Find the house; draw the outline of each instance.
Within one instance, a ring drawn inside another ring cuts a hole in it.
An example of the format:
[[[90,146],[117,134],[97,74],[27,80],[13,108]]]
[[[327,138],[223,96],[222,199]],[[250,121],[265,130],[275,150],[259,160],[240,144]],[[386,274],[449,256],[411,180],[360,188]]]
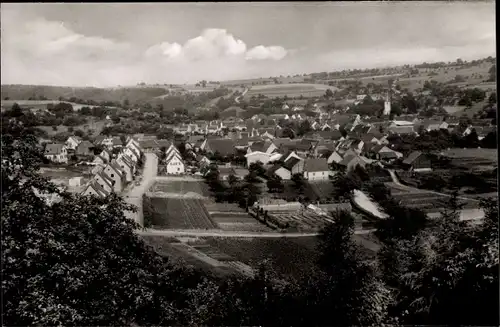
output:
[[[119,155],[115,161],[116,164],[120,166],[122,171],[124,173],[125,181],[130,182],[134,179],[134,175],[136,170],[135,163],[126,155]]]
[[[431,165],[431,161],[428,155],[423,153],[419,151],[412,151],[414,152],[410,153],[408,157],[403,160],[403,162],[402,162],[406,169],[417,172],[420,171],[428,171],[432,170]]]
[[[349,154],[344,157],[342,161],[338,163],[338,166],[342,167],[344,170],[348,172],[353,170],[354,169],[358,166],[365,167],[367,163],[371,162],[368,159],[356,154],[356,155]]]
[[[92,156],[94,155],[93,148],[94,150],[94,145],[89,141],[86,140],[79,143],[75,150],[75,155],[79,157],[83,157]]]
[[[88,196],[94,196],[103,198],[107,197],[110,193],[100,186],[97,181],[93,180],[87,186],[82,193],[83,195]]]
[[[66,148],[71,150],[75,150],[77,147],[82,141],[81,137],[75,136],[69,136],[65,144]]]
[[[61,144],[47,144],[45,148],[44,153],[45,158],[55,163],[66,163],[68,162],[68,158],[67,151],[65,145]]]
[[[100,171],[94,175],[94,179],[93,180],[99,185],[108,193],[110,193],[114,191],[113,182],[114,182],[108,175],[103,172],[105,171]]]
[[[435,130],[446,129],[447,129],[448,125],[448,123],[444,121],[430,120],[425,120],[419,125],[424,127],[423,128],[423,129],[428,132]]]
[[[235,142],[231,139],[206,139],[201,146],[201,149],[209,153],[213,154],[218,153],[222,156],[230,156],[234,154],[235,152]]]
[[[266,164],[269,162],[272,155],[268,153],[260,151],[253,151],[251,152],[250,152],[245,155],[247,162],[247,167],[250,167],[251,164],[257,162],[261,162],[262,164]]]
[[[304,171],[304,161],[302,158],[298,158],[294,156],[287,158],[284,162],[282,166],[285,168],[290,171],[292,176],[295,174],[302,174]]]
[[[211,164],[211,161],[205,156],[200,154],[196,156],[196,160],[200,166],[201,167],[207,166]]]
[[[173,155],[172,155],[165,161],[166,171],[167,174],[184,174],[185,172],[185,165],[181,157],[181,156],[174,152],[173,151]]]
[[[327,163],[329,164],[336,163],[340,163],[343,159],[338,152],[334,151],[330,153],[327,158]]]
[[[412,134],[416,134],[415,130],[413,125],[409,125],[405,126],[393,126],[388,128],[388,132],[391,134],[404,135]]]
[[[194,151],[198,151],[199,150],[201,145],[203,142],[205,137],[202,135],[192,135],[190,136],[189,136],[185,143],[185,145],[186,149],[190,149]]]
[[[371,148],[367,152],[369,155],[371,157],[378,160],[384,160],[388,161],[400,158],[403,156],[402,153],[393,150],[386,146],[387,145],[376,145]]]
[[[103,173],[107,175],[112,181],[113,190],[118,193],[119,192],[123,189],[125,183],[124,183],[126,179],[123,172],[122,173],[121,167],[114,161],[109,164],[103,169]]]
[[[274,174],[278,176],[283,180],[290,180],[292,175],[291,172],[291,171],[277,163],[278,164],[273,165],[267,172],[268,176],[272,176]]]
[[[327,158],[307,158],[304,163],[304,178],[310,180],[328,180],[331,172],[328,166]]]
[[[249,147],[247,151],[248,154],[257,151],[267,153],[269,154],[273,152],[277,149],[276,145],[272,142],[268,140],[263,141],[253,142]]]

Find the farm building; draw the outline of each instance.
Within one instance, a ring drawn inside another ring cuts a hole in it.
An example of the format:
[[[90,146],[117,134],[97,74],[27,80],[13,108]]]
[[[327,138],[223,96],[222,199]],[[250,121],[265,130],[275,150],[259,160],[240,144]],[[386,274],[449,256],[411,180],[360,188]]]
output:
[[[358,155],[349,154],[344,157],[342,161],[338,163],[338,166],[342,168],[345,171],[350,171],[356,168],[356,166],[360,166],[364,168],[370,161],[366,158]]]
[[[276,164],[269,168],[267,172],[268,176],[272,176],[274,174],[278,176],[283,180],[290,180],[292,175],[291,174],[290,170],[284,167],[279,164]]]
[[[310,180],[328,180],[331,172],[328,166],[327,159],[323,158],[309,158],[305,160],[304,167],[304,178]]]
[[[53,162],[58,163],[67,163],[68,159],[66,147],[62,144],[47,144],[45,148],[44,155],[47,159]]]
[[[431,169],[431,161],[428,155],[423,153],[419,151],[413,151],[415,152],[410,153],[408,157],[404,159],[403,164],[407,170],[416,171],[430,171]]]

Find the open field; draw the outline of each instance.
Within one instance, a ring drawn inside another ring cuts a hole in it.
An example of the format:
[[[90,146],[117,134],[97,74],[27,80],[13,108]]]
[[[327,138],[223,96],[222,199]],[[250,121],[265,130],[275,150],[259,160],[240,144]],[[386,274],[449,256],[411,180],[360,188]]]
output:
[[[92,136],[96,136],[99,135],[106,125],[107,121],[103,120],[93,120],[91,117],[87,123],[82,125],[72,126],[75,131],[80,129],[81,130],[88,134],[89,131],[93,130]],[[46,132],[50,136],[54,135],[61,132],[68,132],[68,126],[59,125],[55,131],[52,126],[35,126],[38,128]]]
[[[207,184],[202,181],[179,181],[174,180],[170,181],[165,181],[157,182],[150,188],[151,192],[179,193],[180,194],[192,193],[196,193],[202,196],[210,196],[210,192],[208,188]]]
[[[282,84],[260,85],[252,86],[243,98],[248,99],[255,95],[256,96],[260,94],[264,95],[268,97],[284,97],[282,96],[295,97],[301,96],[308,97],[314,97],[323,95],[327,89],[332,89],[330,90],[334,91],[338,88],[322,84],[316,84],[299,83],[295,84]]]
[[[444,155],[454,159],[477,159],[486,160],[492,162],[497,162],[498,154],[498,149],[476,148],[465,148],[467,149],[459,148],[451,148],[453,149],[443,151]]]
[[[309,181],[308,183],[311,190],[314,195],[314,197],[310,197],[313,201],[323,199],[327,199],[332,197],[332,195],[334,188],[332,181]]]
[[[310,249],[316,245],[316,237],[310,237],[300,238],[300,241],[283,238],[275,239],[253,238],[232,238],[208,237],[203,239],[213,247],[226,254],[256,269],[261,261],[268,260],[278,274],[294,277],[299,277],[308,274],[314,266],[316,257],[315,251]],[[303,244],[308,242],[308,246]]]
[[[46,109],[48,104],[53,104],[55,105],[63,101],[57,100],[1,100],[1,107],[10,108],[15,102],[22,108]],[[73,110],[77,111],[84,107],[88,107],[92,108],[97,106],[93,105],[79,104],[80,103],[68,102],[64,101],[65,102],[71,104],[73,108]],[[104,108],[117,108],[115,107],[110,107],[108,106]]]
[[[152,226],[156,228],[169,229],[214,229],[218,228],[217,224],[211,219],[203,204],[203,201],[198,199],[170,198],[150,198],[146,197],[144,201],[144,215],[150,217]]]
[[[142,87],[138,86],[134,87],[106,88],[84,87],[70,87],[54,86],[32,85],[1,85],[1,98],[4,99],[7,97],[11,99],[22,100],[26,100],[32,97],[38,97],[42,96],[54,100],[60,97],[69,98],[74,97],[87,100],[102,101],[110,101],[123,103],[126,98],[132,104],[139,103],[150,100],[155,97],[165,94],[166,87],[154,86],[156,87]]]

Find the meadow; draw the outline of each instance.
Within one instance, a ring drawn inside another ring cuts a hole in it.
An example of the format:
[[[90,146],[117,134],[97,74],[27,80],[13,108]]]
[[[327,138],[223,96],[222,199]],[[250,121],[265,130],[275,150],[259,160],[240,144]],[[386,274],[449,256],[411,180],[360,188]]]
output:
[[[262,85],[258,85],[252,86],[246,94],[244,98],[248,100],[253,96],[261,94],[268,97],[281,97],[285,96],[292,97],[297,97],[301,96],[306,97],[315,97],[323,95],[327,89],[331,89],[333,92],[337,89],[336,87],[320,84],[296,83],[298,84],[282,84]]]

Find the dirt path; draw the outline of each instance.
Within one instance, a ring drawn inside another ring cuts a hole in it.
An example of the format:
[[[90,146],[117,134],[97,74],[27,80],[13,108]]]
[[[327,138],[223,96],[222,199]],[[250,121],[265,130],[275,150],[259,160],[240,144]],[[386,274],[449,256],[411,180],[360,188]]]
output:
[[[128,211],[124,212],[127,218],[135,220],[138,224],[143,225],[142,200],[142,196],[149,188],[154,182],[157,174],[158,158],[154,153],[146,153],[143,173],[142,180],[140,185],[135,186],[126,194],[124,196],[125,201],[129,204],[135,205],[139,210],[135,213]]]
[[[160,230],[145,229],[136,232],[140,235],[149,236],[181,236],[204,237],[236,237],[240,238],[244,237],[275,238],[289,238],[310,237],[317,236],[319,233],[291,233],[269,232],[240,232],[217,230]],[[358,230],[353,233],[357,235],[367,234],[376,230],[374,229],[370,229],[368,230]]]

